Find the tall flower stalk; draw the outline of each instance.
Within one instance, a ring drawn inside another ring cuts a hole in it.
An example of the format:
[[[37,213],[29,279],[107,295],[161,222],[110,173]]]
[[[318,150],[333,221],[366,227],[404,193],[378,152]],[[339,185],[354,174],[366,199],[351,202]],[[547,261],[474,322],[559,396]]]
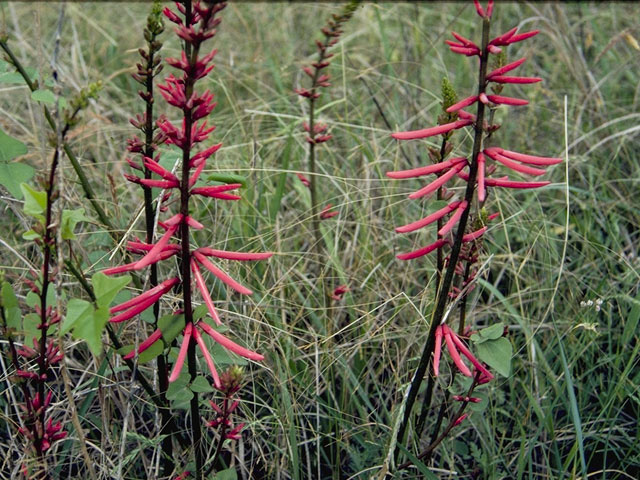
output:
[[[320,212],[317,183],[316,146],[326,142],[333,137],[327,133],[328,126],[317,121],[316,115],[317,101],[321,95],[323,89],[331,86],[330,76],[326,71],[334,54],[329,52],[330,48],[337,44],[340,36],[343,32],[342,27],[353,15],[360,1],[352,1],[347,4],[339,14],[335,14],[321,30],[324,37],[322,40],[316,40],[317,54],[316,60],[302,69],[310,79],[310,84],[308,88],[296,88],[295,93],[308,100],[308,120],[302,124],[307,135],[306,139],[308,146],[308,169],[310,173],[310,179],[300,176],[300,180],[309,187],[311,196],[311,205],[312,227],[314,239],[314,250],[317,256],[317,261],[320,261],[322,249],[322,238],[320,228],[320,220],[330,218],[339,212],[329,212],[330,205]]]
[[[194,294],[198,292],[206,305],[211,319],[218,325],[222,324],[204,280],[202,269],[208,271],[230,288],[242,294],[253,293],[211,262],[211,258],[243,261],[267,259],[272,253],[246,253],[223,251],[208,247],[192,248],[191,229],[200,230],[205,227],[190,215],[191,200],[193,196],[226,200],[237,200],[241,197],[227,192],[240,188],[240,184],[209,186],[197,184],[208,160],[222,145],[216,144],[196,151],[194,147],[207,141],[215,127],[207,125],[206,118],[214,108],[213,94],[207,90],[198,94],[195,86],[215,68],[212,62],[217,50],[202,54],[202,47],[205,41],[213,37],[220,22],[218,14],[227,5],[223,2],[211,4],[203,2],[186,0],[176,3],[178,14],[167,7],[162,11],[167,19],[176,25],[174,30],[184,44],[180,58],[167,58],[166,63],[180,71],[180,76],[170,75],[159,88],[164,99],[181,112],[182,120],[179,126],[167,119],[158,120],[157,125],[164,134],[166,143],[174,145],[182,151],[182,162],[179,176],[167,170],[155,159],[144,156],[144,166],[161,178],[138,179],[139,184],[179,192],[179,212],[158,224],[165,232],[156,242],[128,242],[128,248],[131,252],[144,254],[140,260],[106,270],[107,275],[142,269],[175,256],[178,260],[179,272],[132,299],[111,308],[111,322],[115,323],[129,320],[158,302],[169,290],[178,289],[181,293],[181,309],[184,319],[183,335],[178,356],[169,378],[170,383],[179,377],[186,359],[191,382],[198,373],[196,349],[200,349],[210,372],[214,386],[221,389],[221,381],[202,335],[207,335],[228,350],[250,360],[261,361],[264,356],[239,345],[220,333],[203,319],[195,319],[193,313]],[[198,394],[194,393],[190,403],[192,441],[196,465],[195,478],[202,478],[205,447],[202,435]],[[156,329],[131,355],[142,352],[162,338],[162,330]]]
[[[488,140],[500,126],[487,122],[487,110],[491,111],[501,105],[517,106],[528,104],[526,100],[499,95],[504,84],[525,84],[539,82],[540,78],[504,76],[524,63],[524,58],[488,72],[490,57],[502,59],[504,47],[536,35],[538,31],[518,33],[516,28],[490,40],[491,19],[493,11],[493,1],[488,2],[486,10],[475,0],[476,13],[482,18],[482,39],[480,45],[454,32],[455,41],[446,41],[453,53],[479,58],[478,82],[477,93],[449,106],[445,112],[457,114],[457,119],[434,127],[413,131],[393,133],[392,137],[399,140],[416,140],[444,134],[466,127],[472,127],[474,140],[470,155],[451,158],[425,167],[388,173],[390,178],[401,179],[436,174],[437,178],[408,197],[412,199],[426,197],[459,177],[466,183],[463,197],[454,200],[445,207],[422,219],[397,229],[404,233],[411,232],[448,218],[444,224],[440,223],[435,241],[417,250],[399,255],[402,260],[415,259],[436,251],[447,249],[446,270],[440,280],[428,335],[407,395],[404,414],[398,433],[398,442],[403,442],[420,386],[430,364],[434,367],[433,376],[438,375],[441,346],[444,339],[451,358],[461,374],[474,378],[473,387],[491,380],[494,376],[473,355],[460,337],[464,331],[464,317],[462,313],[457,335],[446,323],[445,312],[451,298],[464,298],[470,289],[473,273],[471,269],[477,258],[477,252],[470,252],[466,246],[476,244],[487,231],[486,223],[494,216],[484,213],[483,207],[488,197],[490,187],[526,189],[547,186],[548,181],[513,180],[507,177],[488,177],[499,167],[505,167],[518,174],[537,176],[544,174],[545,170],[535,167],[557,164],[563,159],[526,155],[501,148],[488,146]],[[447,432],[461,421],[462,408],[450,422]],[[459,287],[453,286],[456,274],[463,279]],[[472,363],[473,371],[462,360],[460,352]],[[476,114],[463,110],[475,104]],[[486,91],[491,85],[494,93]],[[434,447],[427,448],[430,453]]]

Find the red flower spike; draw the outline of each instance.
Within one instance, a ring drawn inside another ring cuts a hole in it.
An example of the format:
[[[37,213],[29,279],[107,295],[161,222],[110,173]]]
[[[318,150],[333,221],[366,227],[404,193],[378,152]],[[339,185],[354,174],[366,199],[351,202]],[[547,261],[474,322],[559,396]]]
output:
[[[526,163],[536,165],[552,165],[557,164],[562,162],[564,160],[562,158],[558,158],[544,157],[529,155],[511,151],[498,148],[491,147],[485,150],[494,151],[501,155],[523,163]]]
[[[510,97],[503,96],[499,95],[488,95],[487,98],[493,103],[498,104],[502,104],[514,106],[519,106],[526,105],[529,103],[527,100]]]
[[[448,243],[448,241],[444,239],[438,239],[437,241],[427,246],[412,252],[397,255],[397,258],[401,260],[410,260],[426,255],[439,248],[440,248]]]
[[[251,290],[243,286],[234,280],[227,274],[223,271],[210,262],[207,258],[196,250],[193,254],[198,262],[208,270],[215,276],[224,283],[233,289],[242,294],[249,295],[253,293]]]
[[[386,175],[391,178],[396,179],[403,179],[416,177],[439,172],[451,168],[459,163],[466,162],[466,157],[457,157],[446,161],[424,167],[420,167],[415,169],[401,171],[387,172]]]
[[[473,95],[466,98],[451,106],[445,110],[449,113],[452,113],[473,104],[478,100],[478,95]],[[459,122],[462,120],[457,121]]]
[[[460,219],[463,213],[466,209],[468,205],[468,201],[462,201],[457,207],[455,212],[442,228],[438,231],[438,235],[443,236],[447,234]]]
[[[190,193],[207,197],[219,199],[224,200],[240,200],[241,196],[225,193],[224,192],[235,189],[240,188],[243,184],[229,184],[225,185],[202,187],[197,187],[192,189]]]
[[[441,176],[440,177],[421,189],[409,195],[409,199],[414,199],[422,197],[432,193],[442,186],[446,183],[466,166],[466,162],[460,162],[453,167],[446,173]]]
[[[148,298],[137,304],[125,311],[109,319],[109,322],[114,323],[119,323],[130,319],[142,312],[157,302],[162,295],[163,294],[157,294],[154,296]]]
[[[460,205],[461,201],[455,201],[441,209],[427,216],[422,219],[412,223],[396,228],[395,231],[399,233],[407,233],[412,232],[430,224],[445,216],[453,211]]]
[[[264,360],[264,356],[240,346],[223,335],[204,322],[200,322],[199,325],[202,330],[213,338],[217,342],[230,351],[250,360],[259,361]]]
[[[195,260],[191,258],[191,268],[195,278],[196,284],[201,293],[210,314],[210,315],[217,325],[222,325],[222,323],[217,312],[215,308],[207,287],[204,281],[200,270]]]
[[[451,338],[456,348],[472,363],[474,367],[478,370],[485,376],[493,378],[493,376],[476,358],[469,350],[459,337],[449,328]]]
[[[196,326],[193,330],[193,336],[200,348],[211,373],[214,381],[214,386],[217,388],[221,388],[221,383],[216,369],[212,358]]]
[[[478,167],[477,176],[477,181],[478,187],[477,192],[478,202],[484,202],[486,197],[485,182],[485,157],[483,153],[479,151],[477,158]]]
[[[123,357],[125,361],[134,357],[136,353],[140,354],[150,347],[158,340],[162,337],[162,333],[160,329],[157,329],[145,340],[139,345],[138,350],[134,349]]]
[[[478,0],[473,0],[475,8],[477,13],[480,17],[485,18],[487,15]]]
[[[193,323],[188,323],[185,328],[183,334],[183,338],[177,359],[169,378],[169,382],[175,381],[179,376],[181,372],[187,353],[193,329]]]
[[[425,129],[410,131],[393,133],[391,136],[396,139],[401,140],[407,140],[420,139],[447,133],[455,129],[458,129],[473,123],[469,120],[459,120],[454,122]]]

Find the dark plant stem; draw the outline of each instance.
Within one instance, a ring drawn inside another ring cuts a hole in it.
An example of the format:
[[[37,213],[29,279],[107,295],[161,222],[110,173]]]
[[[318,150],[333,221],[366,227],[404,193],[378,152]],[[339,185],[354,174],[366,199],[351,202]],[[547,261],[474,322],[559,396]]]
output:
[[[188,325],[193,322],[190,259],[190,231],[186,219],[189,214],[189,204],[190,194],[189,190],[191,139],[191,133],[193,122],[191,109],[184,107],[183,112],[185,120],[180,193],[180,212],[182,216],[180,227],[181,255],[180,262],[182,278],[183,309],[186,323]],[[192,445],[194,452],[196,467],[195,478],[198,480],[202,479],[202,473],[204,453],[200,420],[198,393],[194,391],[190,404],[190,408],[192,439]],[[195,337],[191,336],[187,354],[188,369],[192,382],[197,374],[196,344]],[[198,48],[193,48],[189,42],[185,42],[184,47],[186,56],[189,60],[190,64],[194,66],[198,53]],[[190,75],[185,75],[185,92],[186,98],[191,98],[195,81]],[[184,0],[185,12],[185,24],[190,26],[193,12],[191,0]]]
[[[448,296],[452,283],[457,263],[462,245],[462,241],[470,213],[478,168],[477,157],[482,145],[485,105],[481,102],[477,102],[477,110],[475,126],[475,132],[469,176],[465,193],[465,199],[469,204],[463,212],[459,221],[446,272],[437,296],[437,300],[426,342],[408,391],[403,418],[398,433],[398,443],[403,443],[410,417],[424,376],[431,362],[431,358],[435,343],[435,331],[442,321],[445,311]],[[490,19],[483,18],[482,41],[478,87],[478,94],[484,93],[486,85],[486,77],[488,58],[487,46],[489,41]],[[399,449],[396,449],[395,456],[399,455]]]
[[[448,435],[456,425],[456,422],[463,413],[469,403],[468,401],[462,401],[461,405],[452,417],[450,422],[440,435],[436,439],[432,441],[430,445],[417,456],[418,459],[429,459],[435,449]],[[477,373],[472,384],[468,390],[466,396],[468,397],[472,395],[475,388],[478,384],[478,381],[481,374],[482,373],[478,372]],[[408,461],[398,466],[398,470],[402,470],[407,468],[413,464],[413,461]]]

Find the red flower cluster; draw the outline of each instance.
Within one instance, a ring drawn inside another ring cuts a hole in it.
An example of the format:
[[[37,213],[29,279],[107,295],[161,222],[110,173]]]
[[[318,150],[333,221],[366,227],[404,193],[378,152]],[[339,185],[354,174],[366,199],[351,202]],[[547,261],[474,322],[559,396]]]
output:
[[[481,205],[486,199],[486,187],[495,187],[523,189],[541,187],[549,184],[549,181],[528,181],[512,180],[508,177],[489,177],[486,175],[495,171],[498,165],[504,166],[519,174],[538,176],[546,173],[544,169],[531,167],[530,165],[543,166],[560,163],[563,159],[534,156],[515,152],[497,147],[488,147],[479,152],[476,160],[478,167],[476,181],[477,200]],[[421,130],[393,133],[392,137],[399,140],[411,140],[446,134],[452,131],[468,126],[475,126],[476,116],[463,110],[477,102],[481,102],[492,107],[499,105],[525,105],[529,102],[521,99],[483,93],[489,83],[504,84],[527,84],[542,81],[536,77],[513,77],[503,75],[520,66],[526,60],[523,58],[487,73],[482,93],[470,96],[445,109],[449,113],[457,113],[460,118],[456,121]],[[410,178],[433,174],[437,175],[436,179],[410,195],[409,198],[415,199],[430,195],[456,177],[469,181],[469,174],[464,170],[471,166],[467,157],[457,157],[428,166],[402,171],[388,172],[387,176],[396,179]],[[463,212],[470,207],[467,201],[455,200],[445,207],[420,220],[396,229],[399,233],[409,233],[449,216],[448,222],[438,231],[438,240],[416,251],[398,255],[399,259],[408,260],[420,257],[451,243],[450,233],[461,217]],[[516,35],[517,28],[514,28],[490,41],[485,55],[499,53],[499,47],[522,41],[537,34],[537,30]],[[469,56],[484,54],[479,46],[453,31],[453,35],[457,42],[446,41],[453,52]],[[486,231],[486,226],[464,234],[463,242],[471,242],[481,237]],[[486,12],[479,3],[475,1],[478,14],[483,18],[492,16],[493,2],[489,2]],[[484,130],[493,131],[500,127],[483,125]],[[487,166],[487,159],[494,160],[495,164]]]
[[[464,343],[452,329],[446,323],[438,326],[436,332],[433,365],[434,376],[439,376],[439,365],[441,354],[441,348],[443,336],[445,341],[447,349],[454,363],[460,372],[465,376],[472,377],[475,373],[479,373],[480,377],[478,383],[481,384],[486,383],[495,378],[469,350]],[[471,363],[476,371],[473,374],[461,358],[460,353],[466,357]]]
[[[158,120],[157,125],[163,133],[166,143],[174,144],[181,149],[188,163],[181,178],[161,166],[156,159],[144,157],[144,166],[161,178],[138,179],[137,183],[147,186],[179,191],[182,203],[188,205],[189,198],[194,195],[225,200],[236,200],[241,197],[226,192],[240,188],[240,184],[209,186],[195,186],[206,165],[207,160],[220,148],[221,144],[214,145],[193,154],[192,147],[206,141],[215,127],[209,127],[204,119],[214,108],[213,95],[208,90],[200,94],[195,91],[194,85],[214,68],[212,60],[215,55],[215,50],[203,56],[198,55],[201,43],[215,35],[215,28],[221,20],[215,15],[226,6],[223,2],[213,5],[195,1],[189,20],[183,22],[182,18],[167,7],[163,12],[168,19],[177,25],[176,32],[191,48],[190,56],[183,51],[180,59],[166,59],[167,63],[183,72],[179,78],[171,74],[159,88],[166,102],[182,111],[183,119],[179,127],[165,118]],[[251,290],[238,283],[220,268],[210,261],[210,257],[239,261],[258,260],[270,257],[272,253],[243,253],[218,250],[208,247],[188,248],[186,259],[184,244],[170,242],[176,234],[184,235],[185,228],[202,229],[203,225],[186,213],[178,213],[158,225],[166,231],[154,244],[135,241],[128,242],[127,247],[130,252],[144,255],[140,260],[106,270],[104,274],[114,274],[138,270],[177,255],[189,266],[195,280],[195,285],[207,307],[211,317],[218,325],[222,323],[213,303],[201,272],[202,266],[228,286],[242,294],[252,294]],[[168,380],[173,381],[179,376],[192,338],[200,348],[211,372],[216,387],[220,387],[220,379],[210,354],[202,337],[203,333],[232,352],[252,360],[262,360],[263,356],[238,345],[203,321],[194,322],[188,321],[183,332],[183,338],[178,357]],[[168,292],[182,282],[182,278],[176,276],[165,280],[153,288],[127,301],[111,308],[110,313],[115,314],[109,321],[119,322],[131,319],[157,302]],[[137,353],[142,352],[162,337],[162,332],[157,330],[138,346]],[[176,3],[177,9],[185,15],[184,5]]]

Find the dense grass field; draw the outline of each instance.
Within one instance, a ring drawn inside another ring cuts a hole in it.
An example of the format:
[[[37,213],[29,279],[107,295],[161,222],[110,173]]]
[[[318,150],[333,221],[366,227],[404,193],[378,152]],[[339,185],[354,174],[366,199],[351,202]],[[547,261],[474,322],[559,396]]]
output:
[[[410,201],[406,195],[423,185],[418,180],[394,181],[384,173],[429,164],[426,146],[440,147],[436,139],[399,143],[389,133],[432,126],[441,112],[441,81],[448,77],[461,99],[475,92],[477,61],[450,52],[443,43],[452,30],[479,41],[480,27],[472,2],[363,3],[345,26],[329,68],[333,84],[322,93],[316,113],[334,138],[316,147],[319,204],[333,204],[339,215],[320,222],[322,245],[314,245],[310,191],[295,174],[308,175],[306,134],[300,126],[308,114],[308,103],[293,92],[309,80],[300,68],[313,61],[321,28],[342,3],[229,2],[210,48],[218,48],[215,70],[202,82],[215,94],[213,142],[222,142],[205,175],[231,174],[243,177],[240,202],[199,201],[192,215],[207,226],[192,241],[227,250],[276,252],[268,261],[249,264],[224,263],[226,270],[256,293],[240,297],[214,282],[212,295],[233,338],[266,356],[265,362],[248,362],[214,347],[214,357],[220,368],[243,361],[246,376],[235,421],[247,423],[241,439],[228,445],[224,460],[242,479],[383,479],[390,469],[404,399],[426,337],[434,301],[435,256],[402,263],[395,255],[427,245],[433,233],[397,234],[393,230],[432,211],[428,201]],[[504,322],[513,351],[510,376],[499,376],[481,391],[482,402],[470,407],[471,415],[442,443],[430,461],[391,475],[397,478],[488,479],[640,479],[639,319],[640,160],[640,4],[596,3],[497,2],[492,28],[497,35],[516,25],[523,30],[540,29],[538,36],[509,48],[509,58],[528,57],[521,74],[544,78],[542,84],[510,86],[509,94],[530,100],[529,106],[497,110],[502,148],[567,159],[548,169],[549,186],[535,190],[499,190],[491,197],[490,210],[501,213],[485,236],[476,288],[467,301],[467,322],[475,329]],[[64,96],[69,98],[88,83],[101,80],[103,87],[66,138],[119,237],[144,237],[141,190],[122,178],[128,172],[126,139],[134,133],[128,119],[143,109],[132,77],[151,3],[82,2],[58,3],[1,2],[1,29],[18,60],[42,78],[50,75],[60,11],[64,7],[56,65]],[[168,478],[159,474],[159,416],[104,333],[104,351],[97,355],[68,333],[63,340],[68,381],[97,479],[176,478],[192,459],[189,449],[176,448],[176,471]],[[68,160],[62,159],[60,201],[68,209],[84,208],[89,221],[80,222],[64,250],[87,277],[124,261],[124,251],[93,211]],[[17,159],[44,177],[51,158],[50,128],[26,84],[4,82],[0,73],[0,129],[25,144],[28,152]],[[34,220],[23,212],[22,201],[1,186],[0,266],[22,305],[30,288],[21,281],[42,262],[41,252],[22,236]],[[20,466],[28,457],[14,422],[20,390],[13,381],[7,341],[3,335],[0,382],[0,478],[20,478]],[[70,433],[49,451],[51,478],[88,478],[63,387],[58,384],[51,410]],[[423,437],[409,436],[409,456],[421,451],[432,439],[442,395],[431,405]],[[142,318],[116,327],[122,342],[130,344],[151,332]],[[77,278],[64,270],[61,285],[67,298],[88,298]],[[161,57],[180,56],[180,44],[167,24]],[[172,412],[188,437],[188,410],[177,402]],[[473,137],[459,132],[455,151],[469,152]],[[351,288],[340,301],[329,299],[330,291],[343,284]],[[440,385],[455,394],[461,387],[444,376]],[[137,366],[153,382],[155,362]],[[177,120],[175,111],[159,100],[157,110]],[[177,162],[176,151],[163,147],[163,160]],[[203,418],[212,417],[207,394],[203,394]],[[178,298],[168,294],[162,307],[169,311]]]

